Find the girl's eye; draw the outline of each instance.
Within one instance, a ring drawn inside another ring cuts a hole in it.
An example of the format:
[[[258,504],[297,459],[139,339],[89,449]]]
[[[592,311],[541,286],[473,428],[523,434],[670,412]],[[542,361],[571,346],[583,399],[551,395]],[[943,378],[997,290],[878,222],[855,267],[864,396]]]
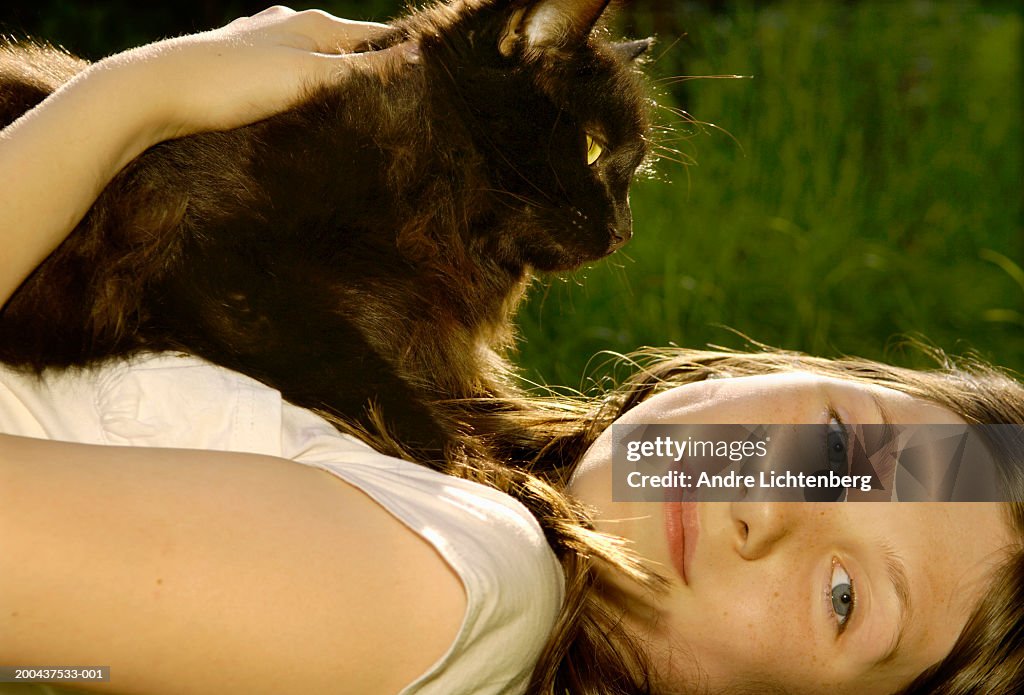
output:
[[[849,434],[846,426],[838,416],[833,413],[828,425],[826,440],[827,457],[829,469],[838,473],[843,473],[847,470],[849,446]]]
[[[587,162],[588,166],[596,163],[603,153],[603,146],[590,135],[586,134],[585,139],[587,150]]]
[[[838,561],[834,561],[831,582],[831,602],[833,611],[839,626],[839,630],[841,634],[855,607],[855,595],[852,583],[848,574]]]

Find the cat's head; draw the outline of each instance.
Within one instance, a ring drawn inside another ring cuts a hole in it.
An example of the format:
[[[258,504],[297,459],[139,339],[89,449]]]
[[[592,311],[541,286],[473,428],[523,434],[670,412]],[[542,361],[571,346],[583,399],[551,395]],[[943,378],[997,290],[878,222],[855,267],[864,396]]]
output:
[[[417,12],[396,25],[404,39],[416,42],[419,63],[430,75],[432,107],[440,121],[460,130],[473,147],[473,159],[481,172],[473,184],[485,188],[494,211],[485,239],[477,239],[500,259],[544,270],[566,270],[610,254],[627,242],[633,232],[628,193],[631,177],[646,157],[647,101],[635,62],[650,46],[650,40],[614,43],[603,37],[604,30],[595,28],[604,15],[609,0],[515,0],[511,2],[463,0]]]

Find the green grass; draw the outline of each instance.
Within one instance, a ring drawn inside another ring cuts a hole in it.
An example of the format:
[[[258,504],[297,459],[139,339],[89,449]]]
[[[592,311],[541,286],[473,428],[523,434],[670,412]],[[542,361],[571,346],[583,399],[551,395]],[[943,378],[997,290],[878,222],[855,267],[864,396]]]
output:
[[[955,354],[973,350],[996,363],[1024,371],[1024,231],[1021,224],[1021,11],[1016,7],[922,0],[918,2],[819,3],[783,1],[758,9],[744,5],[716,18],[697,8],[680,17],[689,33],[672,47],[673,36],[662,36],[651,67],[658,99],[718,128],[690,123],[661,109],[659,120],[676,131],[665,136],[694,166],[662,161],[653,180],[637,181],[632,192],[635,238],[620,254],[567,277],[543,280],[522,312],[520,362],[531,379],[578,387],[589,360],[599,350],[627,351],[641,345],[745,346],[740,333],[773,346],[825,355],[851,354],[914,365],[915,354],[894,349],[901,336],[918,335]],[[748,74],[752,79],[703,79],[672,85],[666,76]]]

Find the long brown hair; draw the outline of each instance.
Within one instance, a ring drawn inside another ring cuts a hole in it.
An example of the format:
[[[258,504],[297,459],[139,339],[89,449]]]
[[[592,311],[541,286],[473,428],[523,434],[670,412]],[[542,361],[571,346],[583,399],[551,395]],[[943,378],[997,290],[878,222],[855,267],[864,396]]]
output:
[[[586,509],[564,491],[571,472],[600,434],[616,419],[651,396],[677,386],[712,379],[801,371],[890,388],[947,408],[972,424],[1024,424],[1024,386],[1010,375],[977,360],[955,360],[938,351],[929,351],[937,366],[928,370],[913,370],[855,358],[828,359],[769,349],[750,353],[669,348],[644,350],[617,358],[617,385],[588,395],[551,394],[504,403],[447,403],[473,425],[477,446],[490,452],[487,457],[452,457],[446,473],[496,486],[524,503],[538,519],[566,574],[566,597],[560,616],[534,673],[529,692],[544,695],[637,695],[655,692],[643,648],[622,627],[616,614],[607,608],[597,570],[598,562],[612,565],[643,586],[658,592],[665,580],[645,567],[618,538],[596,532]],[[948,656],[921,675],[899,695],[994,693],[1018,692],[1024,679],[1024,625],[1019,607],[1024,605],[1024,439],[1017,435],[990,443],[1010,499],[1007,518],[1018,539]],[[398,443],[377,441],[372,444],[386,453],[403,455]]]

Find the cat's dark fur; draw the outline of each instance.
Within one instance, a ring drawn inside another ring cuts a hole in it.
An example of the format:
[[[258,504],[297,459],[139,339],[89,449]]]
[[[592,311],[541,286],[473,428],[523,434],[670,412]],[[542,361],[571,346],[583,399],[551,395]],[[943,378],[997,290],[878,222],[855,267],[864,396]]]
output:
[[[241,129],[195,135],[153,146],[113,180],[75,231],[19,289],[0,314],[0,361],[34,370],[81,365],[147,350],[182,350],[253,376],[278,389],[292,402],[360,422],[374,401],[399,436],[428,456],[436,455],[463,418],[435,401],[511,394],[504,352],[511,340],[510,318],[533,270],[564,270],[609,254],[631,235],[627,185],[645,155],[645,100],[632,62],[647,43],[611,44],[591,31],[608,0],[540,0],[513,2],[465,1],[425,8],[395,22],[395,30],[376,47],[406,42],[419,47],[372,71],[364,70],[314,92],[297,108]],[[9,123],[87,65],[52,48],[0,47],[0,126]],[[587,132],[604,144],[605,152],[593,167],[587,165]]]

